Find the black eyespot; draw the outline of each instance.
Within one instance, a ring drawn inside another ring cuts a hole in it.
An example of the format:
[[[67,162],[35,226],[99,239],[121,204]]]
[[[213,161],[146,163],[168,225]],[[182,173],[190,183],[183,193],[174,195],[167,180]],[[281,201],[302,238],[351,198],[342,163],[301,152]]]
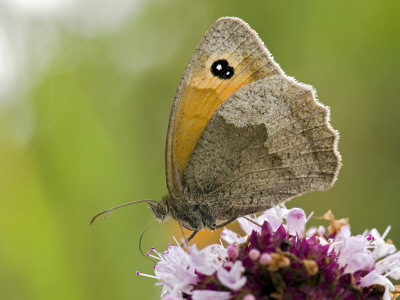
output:
[[[227,60],[223,59],[222,60],[218,60],[213,63],[211,67],[211,71],[213,75],[220,78],[221,79],[229,79],[234,75],[234,71],[233,67],[229,66],[229,64]]]

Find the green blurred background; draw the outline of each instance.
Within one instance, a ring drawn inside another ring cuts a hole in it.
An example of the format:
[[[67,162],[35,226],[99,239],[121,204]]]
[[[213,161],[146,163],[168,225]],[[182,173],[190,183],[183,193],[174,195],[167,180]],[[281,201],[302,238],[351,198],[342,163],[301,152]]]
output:
[[[134,276],[136,270],[152,274],[152,264],[141,256],[138,249],[138,237],[152,217],[145,205],[140,204],[113,213],[107,221],[100,219],[92,226],[88,225],[90,218],[99,211],[124,202],[146,198],[159,200],[167,192],[164,171],[164,147],[170,108],[179,81],[186,64],[201,37],[217,18],[228,15],[242,18],[255,29],[286,73],[316,88],[321,102],[330,106],[333,127],[341,132],[339,150],[344,158],[338,182],[331,191],[306,194],[287,203],[321,215],[331,208],[337,217],[349,217],[353,234],[375,227],[382,233],[388,225],[393,225],[389,237],[400,246],[399,194],[400,178],[400,1],[247,1],[219,0],[195,1],[55,0],[38,1],[20,0],[0,0],[0,286],[0,299],[159,299],[160,289],[152,279]],[[154,224],[145,235],[144,248],[156,247],[162,251],[174,235],[180,237],[175,221],[169,221],[162,225]],[[202,246],[219,237],[205,232],[194,240]]]

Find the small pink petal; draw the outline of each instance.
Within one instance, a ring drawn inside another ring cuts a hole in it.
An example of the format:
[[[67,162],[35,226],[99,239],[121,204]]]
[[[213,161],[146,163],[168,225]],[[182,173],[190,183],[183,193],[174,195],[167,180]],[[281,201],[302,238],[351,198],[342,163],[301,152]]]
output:
[[[246,282],[247,278],[244,276],[242,276],[243,271],[244,273],[244,268],[241,261],[239,260],[234,263],[234,264],[230,270],[231,271],[229,271],[224,268],[222,268],[218,269],[217,273],[217,277],[220,282],[225,286],[235,291],[236,291],[243,287],[243,286]]]
[[[224,228],[221,233],[221,238],[226,242],[229,244],[238,243],[238,244],[243,243],[245,242],[247,238],[246,236],[242,237],[238,235],[239,234],[235,232],[228,229]]]
[[[233,266],[233,262],[231,261],[227,261],[224,263],[224,267],[227,268],[231,268]]]
[[[373,269],[375,261],[374,260],[371,254],[372,253],[366,252],[368,253],[358,253],[350,257],[347,261],[347,263],[345,271],[347,273],[353,273],[360,270],[364,270],[369,271]]]

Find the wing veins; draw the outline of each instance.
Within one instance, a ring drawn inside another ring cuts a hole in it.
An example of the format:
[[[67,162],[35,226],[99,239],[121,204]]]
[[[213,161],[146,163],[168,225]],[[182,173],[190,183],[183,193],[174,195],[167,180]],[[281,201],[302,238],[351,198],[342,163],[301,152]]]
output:
[[[207,195],[208,196],[214,194],[220,190],[227,187],[235,182],[239,179],[248,175],[252,174],[257,173],[274,170],[283,169],[293,167],[291,166],[287,166],[285,167],[267,168],[258,170],[248,171],[234,178],[229,182],[226,184],[219,187],[215,190],[205,195]],[[319,164],[321,163],[309,163],[311,164],[306,164],[296,165],[299,166],[303,166]],[[317,178],[320,176],[314,176],[316,177],[311,176],[308,176],[304,177],[297,177],[300,178]],[[296,177],[291,177],[293,178],[284,178],[287,179],[296,179]],[[332,161],[331,163],[335,162],[336,161]]]

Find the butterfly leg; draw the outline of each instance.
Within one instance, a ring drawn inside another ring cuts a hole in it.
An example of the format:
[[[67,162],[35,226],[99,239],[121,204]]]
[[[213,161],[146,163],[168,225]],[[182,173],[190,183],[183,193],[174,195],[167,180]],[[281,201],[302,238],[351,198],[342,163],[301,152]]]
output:
[[[190,242],[198,232],[199,231],[193,231],[190,235],[187,240],[187,242]]]
[[[183,227],[181,223],[179,223],[179,224],[183,238],[184,240],[182,244],[180,245],[181,247],[186,246],[187,250],[189,248],[188,241],[184,232],[184,231]]]
[[[223,227],[229,224],[237,219],[237,217],[235,217],[227,221],[217,225],[213,228],[211,229],[218,229]]]
[[[184,238],[184,242],[179,246],[183,247],[185,245],[188,249],[188,244],[194,237],[199,231],[193,231],[188,238],[186,238],[182,225],[180,224],[181,231]],[[229,224],[237,219],[236,217],[217,225],[213,228],[211,229],[218,229],[223,227]]]
[[[180,223],[181,230],[184,240],[184,242],[180,245],[181,247],[186,246],[187,250],[189,247],[189,245],[188,244],[198,232],[199,231],[193,231],[187,239],[184,233],[182,225]]]

